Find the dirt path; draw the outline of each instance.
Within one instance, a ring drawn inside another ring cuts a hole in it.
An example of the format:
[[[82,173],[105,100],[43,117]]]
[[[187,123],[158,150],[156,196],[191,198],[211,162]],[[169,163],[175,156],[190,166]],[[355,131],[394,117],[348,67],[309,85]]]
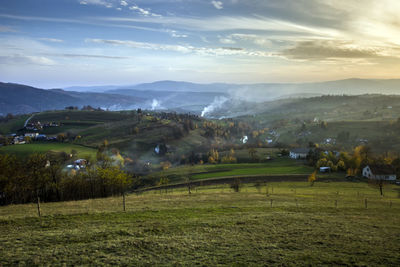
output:
[[[26,127],[29,122],[34,116],[36,114],[32,114],[25,122],[24,125],[24,129]]]

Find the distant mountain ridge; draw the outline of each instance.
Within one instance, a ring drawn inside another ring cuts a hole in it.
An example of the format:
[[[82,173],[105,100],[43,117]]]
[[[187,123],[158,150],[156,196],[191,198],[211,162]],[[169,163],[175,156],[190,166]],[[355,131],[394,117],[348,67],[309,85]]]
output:
[[[41,89],[29,86],[11,83],[0,83],[0,115],[4,115],[10,113],[17,114],[39,112],[38,111],[63,109],[68,106],[74,106],[81,107],[85,105],[90,105],[94,107],[111,108],[123,107],[127,106],[134,107],[144,100],[140,98],[131,96],[125,96],[112,94],[90,93],[86,93],[67,91],[60,89],[53,89],[49,90]]]
[[[12,83],[0,83],[0,116],[9,113],[29,113],[47,110],[63,109],[67,106],[76,106],[80,107],[87,105],[113,110],[132,109],[141,108],[146,109],[169,110],[201,114],[205,108],[215,105],[230,105],[230,103],[253,102],[261,103],[279,99],[292,98],[304,98],[323,95],[344,95],[381,94],[400,94],[400,79],[383,80],[379,79],[348,79],[342,80],[311,83],[274,83],[240,84],[218,83],[203,84],[175,81],[160,81],[152,83],[146,83],[129,86],[116,86],[112,85],[88,87],[71,87],[64,89],[41,89],[29,86]],[[225,97],[232,101],[224,101]],[[222,101],[227,103],[218,103]]]
[[[177,81],[156,81],[156,82],[122,86],[109,86],[79,87],[79,91],[92,91],[99,87],[102,93],[117,92],[121,90],[148,91],[189,92],[209,92],[229,94],[234,98],[242,98],[249,101],[254,101],[258,102],[267,101],[292,95],[311,95],[338,94],[347,94],[351,95],[381,93],[382,94],[400,94],[400,79],[364,79],[353,78],[349,79],[320,82],[300,83],[263,83],[245,84],[223,83],[213,83],[205,84]],[[69,88],[64,89],[69,91]]]

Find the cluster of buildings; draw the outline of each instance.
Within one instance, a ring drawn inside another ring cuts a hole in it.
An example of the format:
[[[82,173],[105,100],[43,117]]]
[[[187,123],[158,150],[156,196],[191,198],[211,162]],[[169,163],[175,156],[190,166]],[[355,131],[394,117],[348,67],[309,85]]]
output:
[[[34,133],[27,133],[18,135],[14,133],[9,135],[12,139],[13,140],[9,143],[12,145],[23,144],[25,144],[31,140],[44,141],[55,141],[58,139],[55,137],[49,137],[44,134]]]
[[[44,129],[42,128],[51,127],[56,127],[60,126],[59,123],[54,122],[46,123],[43,124],[39,121],[35,121],[33,122],[27,123],[24,128],[25,130],[34,131],[39,131]]]
[[[78,159],[74,161],[73,164],[70,164],[66,166],[66,169],[69,170],[74,170],[79,171],[77,170],[85,169],[87,164],[87,160],[83,159]]]
[[[373,164],[365,166],[362,170],[362,176],[369,179],[375,180],[396,181],[397,178],[396,171],[392,166],[387,164],[381,165]],[[306,159],[308,154],[311,149],[309,148],[295,148],[290,151],[289,157],[293,159]],[[331,172],[331,168],[323,166],[318,169],[322,173]],[[333,152],[337,157],[340,152],[333,151]],[[323,152],[328,154],[328,151]]]

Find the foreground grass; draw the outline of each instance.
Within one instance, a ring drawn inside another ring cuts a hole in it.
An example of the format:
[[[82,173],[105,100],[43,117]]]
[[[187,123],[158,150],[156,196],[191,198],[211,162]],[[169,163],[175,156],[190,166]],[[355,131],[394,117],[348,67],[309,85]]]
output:
[[[148,265],[153,264],[164,265],[331,265],[396,266],[400,260],[398,252],[400,248],[400,202],[396,186],[385,187],[385,197],[381,198],[377,190],[362,183],[316,183],[314,187],[302,182],[268,183],[268,197],[266,187],[256,188],[250,185],[243,187],[240,193],[234,193],[226,186],[198,188],[189,196],[184,189],[165,192],[156,191],[127,197],[127,212],[122,212],[122,198],[112,198],[60,203],[46,203],[41,206],[45,217],[35,218],[35,205],[14,205],[0,208],[0,264],[9,265]],[[366,198],[368,202],[368,209],[364,208]]]

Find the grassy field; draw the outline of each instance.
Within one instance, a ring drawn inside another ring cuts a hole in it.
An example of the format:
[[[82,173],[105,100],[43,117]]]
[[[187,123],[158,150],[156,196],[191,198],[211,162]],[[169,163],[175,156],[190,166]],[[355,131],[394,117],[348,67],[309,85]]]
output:
[[[63,152],[69,153],[73,150],[76,150],[78,157],[88,158],[89,157],[95,157],[97,150],[92,148],[66,143],[41,142],[39,143],[35,143],[20,145],[12,145],[0,147],[0,153],[7,154],[15,154],[19,157],[24,157],[30,154],[35,153],[45,153],[49,151],[60,152],[65,151]]]
[[[34,204],[0,207],[0,264],[7,265],[123,265],[127,266],[160,265],[197,265],[264,266],[345,265],[368,266],[397,266],[400,261],[400,203],[398,187],[392,186],[385,187],[385,197],[380,197],[377,189],[368,187],[366,183],[329,183],[317,182],[312,188],[305,182],[268,183],[269,196],[266,195],[266,187],[256,188],[250,185],[243,187],[240,193],[234,193],[228,186],[200,187],[189,196],[184,189],[166,192],[154,191],[139,195],[129,195],[126,200],[127,211],[122,213],[122,201],[121,197],[60,203],[42,203],[43,218],[35,218],[36,208]],[[365,209],[365,198],[368,204]]]
[[[304,165],[302,161],[293,160],[288,158],[276,158],[264,163],[248,163],[226,164],[215,164],[217,165],[210,164],[189,166],[189,165],[171,168],[167,170],[152,174],[153,177],[167,177],[169,180],[174,182],[179,181],[188,176],[195,180],[200,179],[229,176],[257,175],[290,174],[308,174],[312,173],[314,169],[311,167]]]
[[[24,124],[26,120],[31,116],[29,115],[21,115],[12,119],[7,122],[4,122],[0,123],[0,134],[5,135],[13,133],[14,133],[18,132],[16,131],[24,127]]]

